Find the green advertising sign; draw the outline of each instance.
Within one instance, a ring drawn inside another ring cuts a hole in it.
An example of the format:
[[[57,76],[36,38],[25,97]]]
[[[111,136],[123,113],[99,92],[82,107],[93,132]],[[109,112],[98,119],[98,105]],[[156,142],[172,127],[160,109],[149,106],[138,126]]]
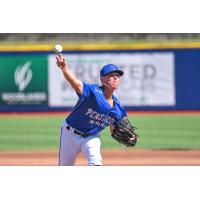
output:
[[[17,105],[21,104],[25,105],[42,104],[47,104],[47,78],[48,74],[47,69],[47,57],[43,55],[36,55],[0,55],[0,105]]]

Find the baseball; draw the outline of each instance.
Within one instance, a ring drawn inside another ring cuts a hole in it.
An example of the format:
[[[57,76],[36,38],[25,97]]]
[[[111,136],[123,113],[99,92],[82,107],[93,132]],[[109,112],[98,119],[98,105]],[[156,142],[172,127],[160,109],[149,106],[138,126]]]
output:
[[[63,48],[61,45],[55,45],[54,50],[54,51],[56,54],[60,54],[62,52]]]

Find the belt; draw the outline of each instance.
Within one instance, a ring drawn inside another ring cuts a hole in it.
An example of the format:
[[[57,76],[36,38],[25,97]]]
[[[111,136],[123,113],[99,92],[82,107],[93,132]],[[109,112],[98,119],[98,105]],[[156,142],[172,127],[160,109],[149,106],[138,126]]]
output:
[[[90,136],[90,134],[86,134],[81,132],[77,130],[76,130],[68,125],[67,124],[66,129],[71,130],[72,130],[74,134],[84,137],[86,137]]]

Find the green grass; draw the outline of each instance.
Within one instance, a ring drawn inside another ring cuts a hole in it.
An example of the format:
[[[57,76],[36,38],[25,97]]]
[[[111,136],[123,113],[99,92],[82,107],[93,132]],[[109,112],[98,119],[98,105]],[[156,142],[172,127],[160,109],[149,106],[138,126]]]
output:
[[[7,117],[0,116],[0,150],[31,150],[56,149],[58,145],[59,130],[59,126],[61,122],[63,117],[53,116],[54,117],[48,116],[14,116]]]
[[[130,121],[138,128],[137,130],[139,137],[136,148],[143,149],[200,149],[200,115],[151,115],[136,115],[134,116],[129,116]],[[24,150],[22,151],[31,150],[56,150],[59,146],[59,128],[61,123],[64,118],[63,116],[22,116],[13,115],[9,116],[0,116],[0,151],[7,150],[7,151],[14,150]],[[102,132],[101,136],[102,144],[102,148],[106,149],[117,148],[125,148],[112,139],[107,129]]]

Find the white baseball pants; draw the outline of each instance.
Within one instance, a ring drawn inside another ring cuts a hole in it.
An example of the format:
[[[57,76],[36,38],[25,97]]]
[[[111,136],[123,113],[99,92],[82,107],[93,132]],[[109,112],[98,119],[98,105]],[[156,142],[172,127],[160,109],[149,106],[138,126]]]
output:
[[[81,151],[86,157],[88,161],[88,165],[91,166],[96,166],[102,165],[101,148],[101,142],[99,136],[99,134],[93,136],[83,137],[75,134],[72,129],[68,130],[67,128],[66,130],[67,125],[68,124],[64,121],[61,126],[60,133],[60,139],[59,160],[59,165],[62,166],[71,166],[75,164],[76,158]]]

